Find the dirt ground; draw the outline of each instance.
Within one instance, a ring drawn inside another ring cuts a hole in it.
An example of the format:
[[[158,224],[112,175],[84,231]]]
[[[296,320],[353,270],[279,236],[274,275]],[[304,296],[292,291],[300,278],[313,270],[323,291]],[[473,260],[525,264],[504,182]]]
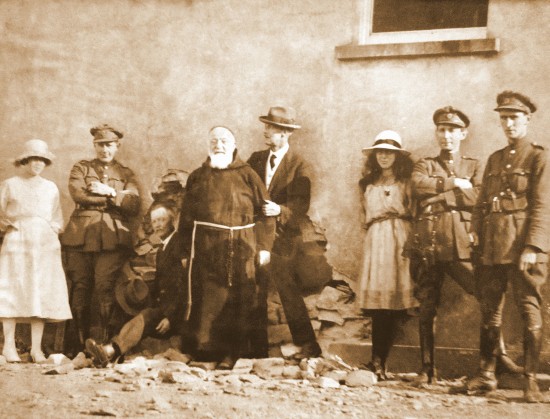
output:
[[[153,367],[136,368],[133,360],[124,364],[104,369],[85,368],[58,375],[45,375],[53,367],[26,363],[0,365],[0,418],[74,418],[96,416],[106,416],[128,418],[266,418],[457,418],[550,418],[550,404],[526,404],[521,401],[522,392],[517,390],[499,390],[485,397],[450,394],[460,384],[460,380],[443,382],[420,389],[413,386],[404,375],[396,379],[366,387],[350,387],[340,384],[338,388],[329,388],[335,381],[320,382],[315,380],[291,379],[280,377],[263,379],[249,371],[204,371],[198,368],[187,371],[175,362],[163,363],[161,369]]]

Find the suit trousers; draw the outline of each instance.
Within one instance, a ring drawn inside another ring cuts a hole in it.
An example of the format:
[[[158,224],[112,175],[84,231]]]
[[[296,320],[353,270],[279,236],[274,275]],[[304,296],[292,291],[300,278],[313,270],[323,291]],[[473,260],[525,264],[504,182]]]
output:
[[[482,325],[486,327],[500,327],[502,322],[502,315],[508,283],[511,283],[516,303],[521,313],[524,326],[530,330],[537,330],[542,328],[542,320],[541,309],[542,301],[541,288],[545,281],[548,269],[546,263],[538,263],[530,272],[531,276],[537,278],[536,284],[529,282],[516,264],[505,264],[489,266],[483,266],[479,271],[479,296],[482,319]]]
[[[85,252],[74,250],[65,249],[65,270],[71,293],[70,297],[72,311],[81,310],[91,305],[91,292],[95,288],[97,295],[98,301],[100,305],[112,305],[114,301],[115,296],[114,292],[115,284],[118,279],[120,274],[120,270],[128,258],[128,252],[125,250],[121,250],[98,252]]]
[[[271,256],[271,267],[270,276],[271,280],[275,285],[279,294],[285,315],[294,343],[299,346],[309,343],[316,342],[316,338],[302,294],[301,288],[297,280],[295,264],[300,262],[296,261],[289,257],[273,254]]]
[[[165,316],[159,308],[148,308],[143,310],[124,325],[118,334],[111,340],[119,347],[121,354],[124,354],[134,347],[144,338],[149,336],[160,337],[168,337],[172,334],[160,335],[156,331],[156,327]]]

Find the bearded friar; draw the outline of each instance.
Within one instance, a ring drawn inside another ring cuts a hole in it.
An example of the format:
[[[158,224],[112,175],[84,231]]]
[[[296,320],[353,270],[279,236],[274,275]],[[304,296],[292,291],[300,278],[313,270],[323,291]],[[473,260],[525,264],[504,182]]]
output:
[[[252,351],[250,340],[258,299],[255,277],[257,268],[268,265],[275,231],[275,219],[262,214],[262,206],[269,198],[264,183],[252,168],[238,157],[235,136],[231,130],[222,126],[216,126],[208,132],[208,157],[202,166],[191,173],[187,183],[187,195],[181,214],[179,232],[183,237],[190,255],[189,266],[189,284],[191,296],[190,321],[194,328],[196,341],[196,358],[218,362],[218,368],[230,370],[239,357],[247,357]]]

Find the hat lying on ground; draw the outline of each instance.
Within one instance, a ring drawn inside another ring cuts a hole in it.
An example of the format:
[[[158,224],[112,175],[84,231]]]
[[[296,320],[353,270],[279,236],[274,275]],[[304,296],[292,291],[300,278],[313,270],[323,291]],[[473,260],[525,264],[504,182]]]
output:
[[[33,157],[44,159],[48,165],[51,164],[52,160],[55,158],[54,154],[49,151],[47,143],[45,141],[38,139],[32,139],[25,142],[24,146],[24,150],[19,156],[14,159],[14,165],[19,166],[23,160]]]
[[[137,277],[127,281],[123,281],[116,286],[115,295],[118,303],[125,312],[131,315],[137,315],[139,312],[147,307],[149,303],[149,289],[146,283],[141,278]]]

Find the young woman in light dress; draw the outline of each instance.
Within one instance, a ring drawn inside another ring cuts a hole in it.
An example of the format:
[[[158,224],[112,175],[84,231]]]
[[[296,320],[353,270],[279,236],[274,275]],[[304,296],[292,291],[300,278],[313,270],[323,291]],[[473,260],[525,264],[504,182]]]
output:
[[[39,176],[45,167],[51,164],[53,157],[44,141],[34,139],[26,142],[24,152],[15,159],[15,164],[20,170],[20,174],[3,181],[0,185],[0,229],[4,235],[0,251],[0,316],[3,326],[4,342],[2,354],[8,362],[21,362],[15,344],[15,333],[16,323],[31,323],[31,356],[34,362],[45,362],[45,356],[41,348],[41,344],[45,322],[63,321],[71,318],[66,281],[61,261],[60,243],[58,237],[63,225],[58,188],[54,183]]]
[[[396,132],[387,130],[377,135],[373,146],[364,148],[363,152],[367,157],[362,178],[359,183],[361,192],[362,214],[362,225],[364,230],[363,249],[363,259],[359,279],[359,302],[364,315],[372,318],[372,360],[366,367],[376,374],[379,380],[387,380],[387,367],[386,363],[400,319],[405,317],[407,309],[419,306],[413,294],[413,284],[409,272],[409,262],[402,252],[410,230],[411,216],[410,210],[411,206],[410,178],[413,165],[408,152],[403,149],[401,138]]]

